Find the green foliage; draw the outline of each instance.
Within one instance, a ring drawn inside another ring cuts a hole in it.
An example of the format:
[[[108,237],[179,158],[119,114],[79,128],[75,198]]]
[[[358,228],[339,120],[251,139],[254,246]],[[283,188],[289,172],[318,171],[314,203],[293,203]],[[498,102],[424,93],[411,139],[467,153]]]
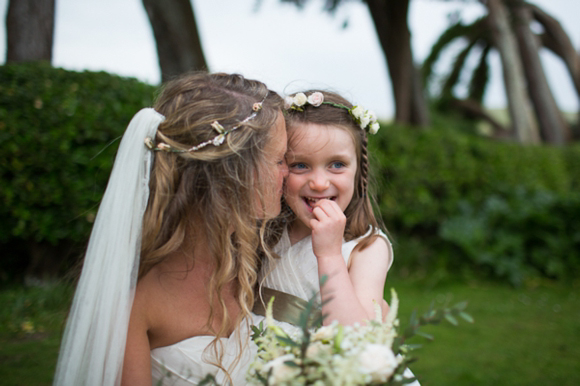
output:
[[[528,192],[522,189],[517,189],[504,197],[495,194],[487,198],[483,204],[477,208],[465,201],[459,202],[460,214],[443,221],[440,230],[440,237],[458,247],[462,255],[475,265],[490,269],[490,273],[501,278],[507,278],[513,285],[520,285],[526,275],[542,275],[555,278],[564,278],[571,273],[580,272],[580,228],[575,224],[580,216],[580,194],[569,197],[559,197],[551,192],[545,191]]]
[[[481,274],[507,279],[518,285],[526,276],[543,275],[560,278],[568,277],[580,272],[579,249],[580,229],[576,220],[580,212],[579,171],[574,167],[580,160],[580,148],[573,146],[566,148],[523,146],[512,143],[495,142],[442,127],[419,131],[397,126],[390,126],[380,131],[378,137],[370,140],[370,153],[375,155],[374,173],[380,179],[378,193],[380,211],[389,229],[395,236],[395,242],[401,241],[403,256],[398,255],[396,269],[433,271],[438,269],[448,272],[477,271]]]
[[[0,66],[0,185],[0,199],[3,203],[0,209],[0,243],[16,240],[47,242],[55,245],[62,241],[85,242],[109,175],[119,138],[134,113],[143,107],[151,106],[154,88],[138,81],[103,73],[86,72],[80,73],[50,67],[46,62]]]

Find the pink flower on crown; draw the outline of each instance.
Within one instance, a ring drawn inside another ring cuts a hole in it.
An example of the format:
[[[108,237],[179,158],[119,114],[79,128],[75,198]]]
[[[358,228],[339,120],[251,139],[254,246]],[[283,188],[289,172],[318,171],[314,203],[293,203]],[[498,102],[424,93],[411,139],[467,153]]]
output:
[[[294,102],[294,98],[290,96],[286,96],[284,99],[284,109],[287,110],[291,108]]]
[[[154,147],[153,141],[151,137],[146,137],[144,141],[145,145],[150,149],[153,149]]]
[[[307,102],[311,105],[315,107],[317,107],[321,105],[323,103],[324,99],[324,95],[320,92],[315,92],[308,96]]]
[[[171,147],[171,146],[165,143],[162,142],[157,145],[157,148],[163,151],[170,151]]]

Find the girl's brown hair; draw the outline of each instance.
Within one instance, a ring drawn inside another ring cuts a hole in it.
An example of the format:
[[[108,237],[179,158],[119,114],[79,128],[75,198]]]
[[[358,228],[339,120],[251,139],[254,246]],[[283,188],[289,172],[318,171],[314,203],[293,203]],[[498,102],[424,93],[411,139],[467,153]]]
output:
[[[269,90],[263,83],[245,78],[241,75],[193,73],[169,82],[163,88],[153,107],[166,118],[158,127],[156,142],[164,142],[176,149],[187,149],[215,137],[217,133],[210,125],[217,120],[226,130],[237,125],[252,113],[254,104],[263,100],[263,107],[255,116],[227,135],[226,140],[221,146],[208,146],[195,152],[156,152],[150,179],[150,196],[144,218],[139,278],[143,276],[172,252],[179,251],[187,237],[192,241],[206,239],[215,264],[209,283],[210,319],[207,326],[211,329],[213,319],[219,315],[222,320],[214,343],[225,334],[232,322],[239,323],[242,317],[250,314],[254,301],[253,289],[257,279],[260,251],[270,254],[264,243],[265,225],[261,218],[265,204],[264,197],[272,193],[258,179],[261,167],[265,164],[264,148],[272,136],[271,132],[282,108],[283,100],[274,92]],[[237,320],[232,321],[221,293],[226,284],[236,280],[238,287],[236,298],[242,312]],[[262,208],[255,204],[257,192]],[[217,300],[218,310],[212,307]]]
[[[373,240],[379,227],[379,223],[373,212],[373,198],[368,192],[369,180],[368,140],[366,131],[361,129],[359,125],[355,122],[346,108],[350,109],[354,106],[347,100],[336,93],[318,90],[310,90],[303,92],[308,96],[317,91],[324,95],[324,101],[344,106],[347,108],[336,107],[325,103],[317,107],[307,104],[301,107],[302,111],[290,109],[286,111],[285,118],[288,131],[288,138],[290,145],[293,140],[293,127],[304,124],[315,124],[340,128],[346,131],[351,135],[355,146],[358,166],[355,178],[355,187],[353,197],[345,212],[347,220],[344,238],[348,241],[362,236],[368,232],[369,225],[373,227],[373,232],[358,244],[361,250],[367,247]],[[290,208],[285,207],[286,211]]]

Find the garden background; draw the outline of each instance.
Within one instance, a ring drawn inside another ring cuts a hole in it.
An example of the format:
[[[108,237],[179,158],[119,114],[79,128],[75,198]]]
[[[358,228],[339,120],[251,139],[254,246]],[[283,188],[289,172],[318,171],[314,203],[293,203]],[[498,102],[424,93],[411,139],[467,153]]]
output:
[[[423,385],[523,385],[538,384],[577,385],[580,381],[577,364],[580,359],[580,226],[580,177],[577,115],[564,115],[563,143],[550,142],[551,134],[537,122],[538,142],[526,143],[518,134],[512,109],[478,115],[457,107],[462,100],[484,101],[476,68],[468,79],[469,98],[458,97],[455,87],[461,80],[451,69],[440,86],[425,92],[428,122],[417,122],[401,114],[383,123],[379,134],[369,140],[377,206],[395,246],[395,263],[389,274],[386,290],[394,286],[401,300],[400,322],[405,326],[413,310],[425,311],[432,302],[441,307],[465,300],[476,323],[444,324],[424,329],[436,339],[431,342],[416,336],[413,342],[423,344],[412,367]],[[56,68],[46,61],[15,60],[0,67],[0,245],[2,252],[0,271],[0,385],[51,384],[62,330],[82,255],[111,167],[121,134],[135,111],[152,104],[156,87],[135,79],[102,72],[79,72]],[[434,81],[424,64],[423,81]],[[437,60],[436,49],[430,59]],[[478,43],[485,47],[483,36]]]

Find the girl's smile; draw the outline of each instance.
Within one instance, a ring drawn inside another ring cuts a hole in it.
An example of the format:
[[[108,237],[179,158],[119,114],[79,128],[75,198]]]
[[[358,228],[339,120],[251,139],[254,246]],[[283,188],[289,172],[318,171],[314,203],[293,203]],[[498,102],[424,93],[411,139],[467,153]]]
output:
[[[289,175],[286,181],[285,199],[295,214],[297,218],[292,227],[294,231],[298,228],[303,228],[304,232],[310,233],[310,221],[313,217],[312,211],[319,201],[325,199],[335,201],[343,212],[347,208],[354,194],[355,177],[357,169],[357,156],[353,139],[349,132],[339,127],[314,124],[300,124],[290,130],[289,135],[290,139],[286,158],[289,171]]]

